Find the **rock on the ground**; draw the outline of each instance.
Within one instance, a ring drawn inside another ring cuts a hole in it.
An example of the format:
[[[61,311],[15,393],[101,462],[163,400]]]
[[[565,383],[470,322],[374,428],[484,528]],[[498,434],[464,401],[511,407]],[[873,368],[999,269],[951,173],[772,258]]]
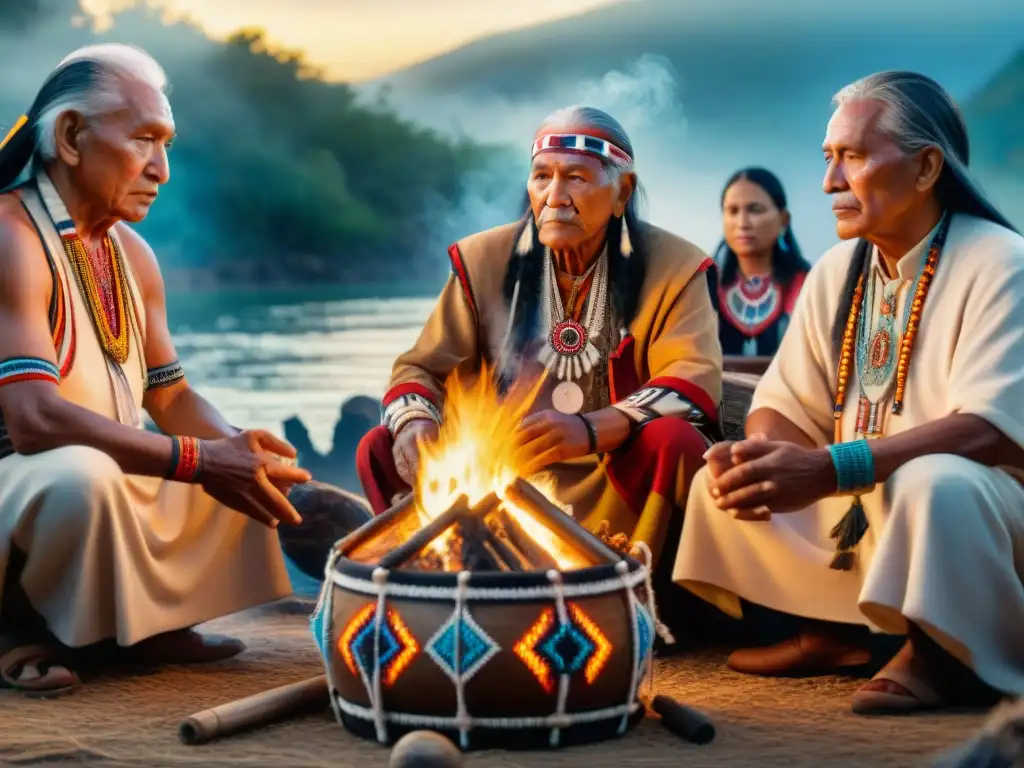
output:
[[[463,761],[462,753],[450,740],[437,733],[429,731],[413,731],[400,739],[392,749],[388,768],[461,768]]]
[[[289,493],[289,500],[304,520],[299,526],[282,525],[278,529],[283,551],[302,572],[315,579],[322,579],[330,550],[335,543],[373,518],[368,502],[360,497],[329,484],[314,481],[294,486]]]

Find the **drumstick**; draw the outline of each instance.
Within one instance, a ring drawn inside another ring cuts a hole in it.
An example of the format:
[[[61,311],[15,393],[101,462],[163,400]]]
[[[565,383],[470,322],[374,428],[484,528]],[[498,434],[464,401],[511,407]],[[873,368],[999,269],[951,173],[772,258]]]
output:
[[[705,744],[711,742],[715,737],[715,728],[713,724],[705,715],[694,709],[683,705],[668,696],[660,695],[654,697],[652,704],[653,710],[660,715],[662,724],[672,733],[696,744]]]
[[[197,713],[184,720],[179,727],[179,737],[184,744],[193,745],[206,743],[214,739],[253,727],[283,720],[303,714],[318,712],[330,706],[330,697],[326,677],[321,675],[311,679],[279,687]]]

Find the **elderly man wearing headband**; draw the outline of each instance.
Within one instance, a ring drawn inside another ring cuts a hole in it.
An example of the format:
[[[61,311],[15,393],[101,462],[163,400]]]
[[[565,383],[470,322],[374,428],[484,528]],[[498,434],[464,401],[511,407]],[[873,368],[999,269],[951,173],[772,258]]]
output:
[[[521,220],[466,237],[448,249],[453,271],[415,345],[397,359],[384,401],[382,425],[364,437],[357,458],[362,483],[373,508],[379,513],[415,484],[420,442],[436,439],[443,416],[446,379],[452,374],[495,369],[500,383],[543,380],[538,396],[516,435],[524,477],[545,469],[555,477],[558,503],[572,506],[576,520],[589,529],[605,528],[634,545],[647,545],[656,560],[666,545],[671,553],[678,536],[690,478],[703,462],[702,456],[719,434],[718,410],[722,386],[722,355],[705,271],[712,263],[705,253],[687,241],[638,219],[632,142],[615,119],[598,109],[572,106],[548,117],[534,138],[526,214]]]

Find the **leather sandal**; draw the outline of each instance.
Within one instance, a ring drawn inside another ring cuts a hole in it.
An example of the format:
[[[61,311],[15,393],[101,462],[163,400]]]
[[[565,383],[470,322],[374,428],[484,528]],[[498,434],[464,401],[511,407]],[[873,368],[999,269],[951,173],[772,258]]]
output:
[[[737,650],[728,657],[727,668],[737,672],[769,677],[806,677],[841,674],[853,674],[864,671],[872,662],[872,653],[866,648],[822,636],[801,633],[773,646]]]
[[[915,676],[906,668],[894,666],[883,670],[853,694],[852,701],[852,710],[855,715],[888,715],[907,714],[940,709],[946,704],[938,692],[927,682]]]
[[[71,693],[82,684],[76,672],[66,665],[62,658],[64,654],[57,642],[27,642],[11,637],[0,638],[0,687],[17,690],[30,698],[53,698]]]

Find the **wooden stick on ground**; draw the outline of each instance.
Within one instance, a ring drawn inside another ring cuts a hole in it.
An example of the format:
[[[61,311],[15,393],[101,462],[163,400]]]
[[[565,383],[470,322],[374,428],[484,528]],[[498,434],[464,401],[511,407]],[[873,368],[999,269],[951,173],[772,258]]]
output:
[[[322,711],[330,706],[330,696],[326,677],[322,675],[310,679],[276,688],[196,713],[185,719],[179,726],[179,739],[187,745],[197,745],[247,729]]]

